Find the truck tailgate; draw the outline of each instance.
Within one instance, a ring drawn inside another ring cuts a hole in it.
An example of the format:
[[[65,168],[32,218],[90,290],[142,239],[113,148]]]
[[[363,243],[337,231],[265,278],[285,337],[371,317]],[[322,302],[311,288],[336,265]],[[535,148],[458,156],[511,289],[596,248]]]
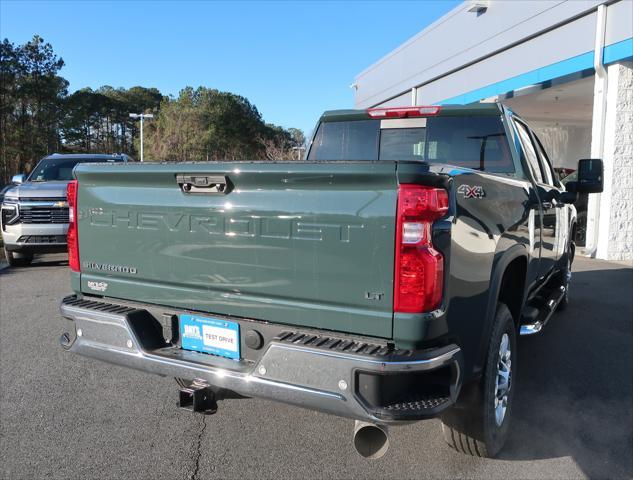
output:
[[[223,162],[199,164],[168,163],[164,164],[81,165],[77,167],[79,252],[81,261],[81,288],[83,292],[198,311],[389,338],[392,334],[393,270],[397,186],[395,164],[390,162],[309,163]],[[230,188],[227,194],[183,193],[176,177],[183,174],[220,176],[227,179]]]

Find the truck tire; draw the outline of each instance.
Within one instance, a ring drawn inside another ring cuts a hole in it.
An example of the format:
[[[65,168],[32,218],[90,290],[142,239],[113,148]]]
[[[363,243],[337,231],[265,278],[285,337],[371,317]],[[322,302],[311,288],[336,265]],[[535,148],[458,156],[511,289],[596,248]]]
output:
[[[21,267],[30,265],[33,259],[33,255],[10,251],[5,248],[4,249],[4,254],[8,264],[12,267]]]
[[[504,445],[508,435],[514,392],[513,384],[516,373],[516,327],[510,311],[505,304],[499,303],[497,309],[489,343],[483,374],[478,382],[465,386],[455,405],[444,413],[441,418],[444,437],[449,446],[462,453],[480,457],[494,457]]]

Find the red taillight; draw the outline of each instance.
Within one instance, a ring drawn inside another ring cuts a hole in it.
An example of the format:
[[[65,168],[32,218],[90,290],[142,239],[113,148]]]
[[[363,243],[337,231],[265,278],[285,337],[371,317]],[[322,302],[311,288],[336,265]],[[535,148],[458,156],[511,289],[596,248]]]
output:
[[[394,312],[418,313],[430,311],[438,308],[441,302],[443,289],[443,268],[444,260],[442,254],[433,248],[431,232],[433,222],[446,214],[448,210],[448,193],[442,189],[411,184],[401,184],[398,193],[396,243],[394,294]]]
[[[67,234],[67,242],[69,265],[71,269],[76,272],[80,272],[80,265],[78,239],[77,222],[77,197],[78,185],[77,180],[71,180],[67,186],[67,199],[69,210],[69,224]]]
[[[367,112],[372,118],[399,118],[414,117],[438,115],[441,109],[441,106],[414,106],[412,107],[397,107],[375,108],[368,109]]]

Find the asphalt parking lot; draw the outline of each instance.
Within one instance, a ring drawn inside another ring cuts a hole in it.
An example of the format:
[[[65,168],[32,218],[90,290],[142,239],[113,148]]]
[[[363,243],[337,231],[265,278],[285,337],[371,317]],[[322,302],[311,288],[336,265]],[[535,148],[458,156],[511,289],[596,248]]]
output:
[[[566,312],[557,314],[540,336],[521,339],[516,400],[511,437],[498,460],[473,459],[450,450],[442,441],[439,421],[434,420],[392,429],[390,450],[382,460],[368,461],[358,456],[351,445],[352,421],[260,400],[228,400],[221,403],[217,415],[206,417],[177,409],[177,389],[173,379],[151,376],[68,354],[59,347],[58,338],[65,326],[58,312],[58,302],[70,289],[64,255],[43,256],[27,269],[0,269],[0,470],[2,479],[77,478],[189,479],[194,478],[576,478],[629,478],[633,477],[633,268],[623,265],[579,258],[575,266],[571,305]]]

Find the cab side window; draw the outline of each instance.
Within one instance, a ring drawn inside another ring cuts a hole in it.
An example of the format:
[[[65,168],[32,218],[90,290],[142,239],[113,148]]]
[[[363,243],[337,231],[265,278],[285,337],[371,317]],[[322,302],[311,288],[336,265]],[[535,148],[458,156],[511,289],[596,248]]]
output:
[[[560,187],[560,184],[556,175],[554,171],[550,160],[548,156],[543,147],[542,143],[533,130],[532,133],[535,141],[536,149],[539,156],[541,163],[546,175],[546,183],[553,186]]]
[[[524,155],[534,178],[537,183],[544,183],[544,178],[543,173],[540,166],[537,154],[531,139],[529,131],[526,125],[514,119],[514,124],[519,137]]]

